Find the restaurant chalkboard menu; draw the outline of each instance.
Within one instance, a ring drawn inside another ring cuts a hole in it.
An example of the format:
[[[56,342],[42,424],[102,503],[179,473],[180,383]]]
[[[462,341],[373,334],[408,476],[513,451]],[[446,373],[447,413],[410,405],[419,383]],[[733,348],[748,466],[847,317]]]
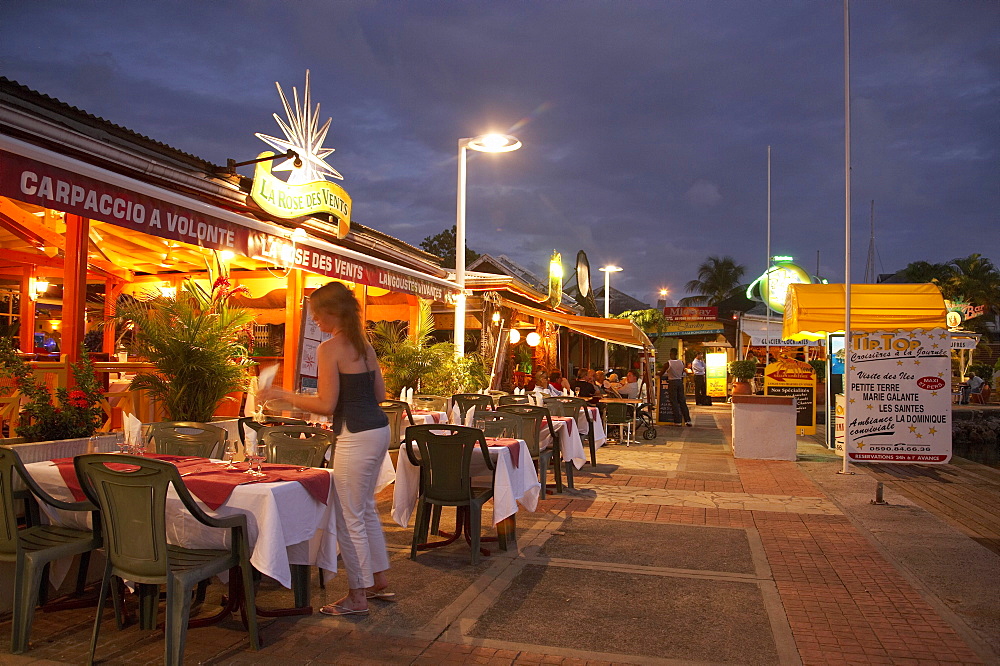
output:
[[[659,396],[657,414],[657,423],[662,424],[673,423],[675,420],[673,416],[672,408],[669,393],[669,380],[664,376],[660,376],[656,378],[659,384],[658,393]]]
[[[330,334],[321,331],[309,314],[309,304],[307,299],[303,304],[302,311],[303,322],[301,327],[302,335],[299,347],[299,356],[297,360],[298,376],[296,384],[299,390],[309,391],[317,388],[318,371],[317,364],[317,349],[320,343],[330,338]]]

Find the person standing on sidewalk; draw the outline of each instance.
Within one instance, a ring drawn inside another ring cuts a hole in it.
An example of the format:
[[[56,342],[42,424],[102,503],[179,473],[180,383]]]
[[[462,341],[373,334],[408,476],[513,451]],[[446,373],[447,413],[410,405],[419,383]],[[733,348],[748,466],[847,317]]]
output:
[[[707,389],[706,366],[703,352],[699,352],[691,364],[693,375],[695,399],[696,405],[705,406],[710,406],[711,402],[707,395]]]
[[[668,390],[674,421],[674,425],[679,426],[683,423],[689,427],[693,425],[686,401],[683,381],[685,369],[684,363],[678,357],[677,349],[670,349],[670,359],[667,363],[665,372],[668,380]]]

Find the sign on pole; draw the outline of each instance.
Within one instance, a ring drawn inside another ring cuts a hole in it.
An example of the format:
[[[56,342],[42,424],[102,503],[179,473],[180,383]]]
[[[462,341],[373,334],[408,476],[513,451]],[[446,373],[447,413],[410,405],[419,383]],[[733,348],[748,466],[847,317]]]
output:
[[[792,397],[796,399],[796,429],[800,435],[815,435],[816,414],[815,403],[816,379],[814,370],[809,363],[797,360],[779,351],[777,355],[778,360],[766,366],[764,374],[764,389],[765,395]]]
[[[725,398],[727,395],[727,354],[724,352],[710,352],[705,354],[706,370],[707,395],[712,397]]]
[[[950,343],[948,331],[942,327],[928,330],[886,330],[852,333],[852,363],[846,368],[851,398],[850,421],[847,425],[845,446],[849,460],[857,462],[929,463],[947,464],[952,454],[950,368]]]

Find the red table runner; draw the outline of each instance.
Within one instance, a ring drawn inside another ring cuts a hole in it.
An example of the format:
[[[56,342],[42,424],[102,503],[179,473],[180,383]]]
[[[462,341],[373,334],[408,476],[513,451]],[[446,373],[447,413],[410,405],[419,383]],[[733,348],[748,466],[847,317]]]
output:
[[[429,410],[416,409],[411,411],[412,414],[417,415],[431,415],[435,423],[441,423],[442,413]]]
[[[251,483],[268,483],[288,481],[297,481],[309,492],[312,497],[323,504],[327,503],[332,478],[327,471],[313,468],[303,469],[291,465],[263,464],[262,469],[266,477],[252,477],[239,470],[226,470],[221,464],[210,462],[207,458],[149,454],[147,458],[170,462],[177,467],[187,488],[213,511],[226,502],[236,486]],[[76,475],[72,457],[52,460],[57,467],[64,481],[78,502],[86,498]],[[134,467],[123,463],[109,465],[110,469],[127,470]]]
[[[509,451],[514,468],[518,468],[519,464],[520,444],[520,440],[511,438],[485,438],[489,447],[506,447]]]

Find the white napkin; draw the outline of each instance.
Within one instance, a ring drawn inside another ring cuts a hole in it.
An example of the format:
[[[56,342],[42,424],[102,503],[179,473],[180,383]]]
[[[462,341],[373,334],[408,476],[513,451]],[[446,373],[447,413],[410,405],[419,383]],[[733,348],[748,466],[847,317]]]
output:
[[[141,431],[141,421],[133,414],[130,413],[125,416],[124,430],[126,442],[131,445],[134,446],[141,444],[142,440]]]
[[[406,387],[403,387],[399,395],[399,400],[404,401],[408,400],[407,399],[407,391]]]
[[[474,423],[474,419],[476,410],[476,406],[474,404],[468,411],[465,417],[464,425],[468,427],[472,427]]]
[[[412,407],[413,404],[414,388],[410,387],[406,389],[406,396],[405,401]]]
[[[258,390],[263,390],[270,387],[276,374],[278,366],[276,365],[271,365],[261,370],[257,378]]]
[[[453,424],[459,425],[462,423],[460,410],[458,405],[456,402],[452,407],[449,420]]]

